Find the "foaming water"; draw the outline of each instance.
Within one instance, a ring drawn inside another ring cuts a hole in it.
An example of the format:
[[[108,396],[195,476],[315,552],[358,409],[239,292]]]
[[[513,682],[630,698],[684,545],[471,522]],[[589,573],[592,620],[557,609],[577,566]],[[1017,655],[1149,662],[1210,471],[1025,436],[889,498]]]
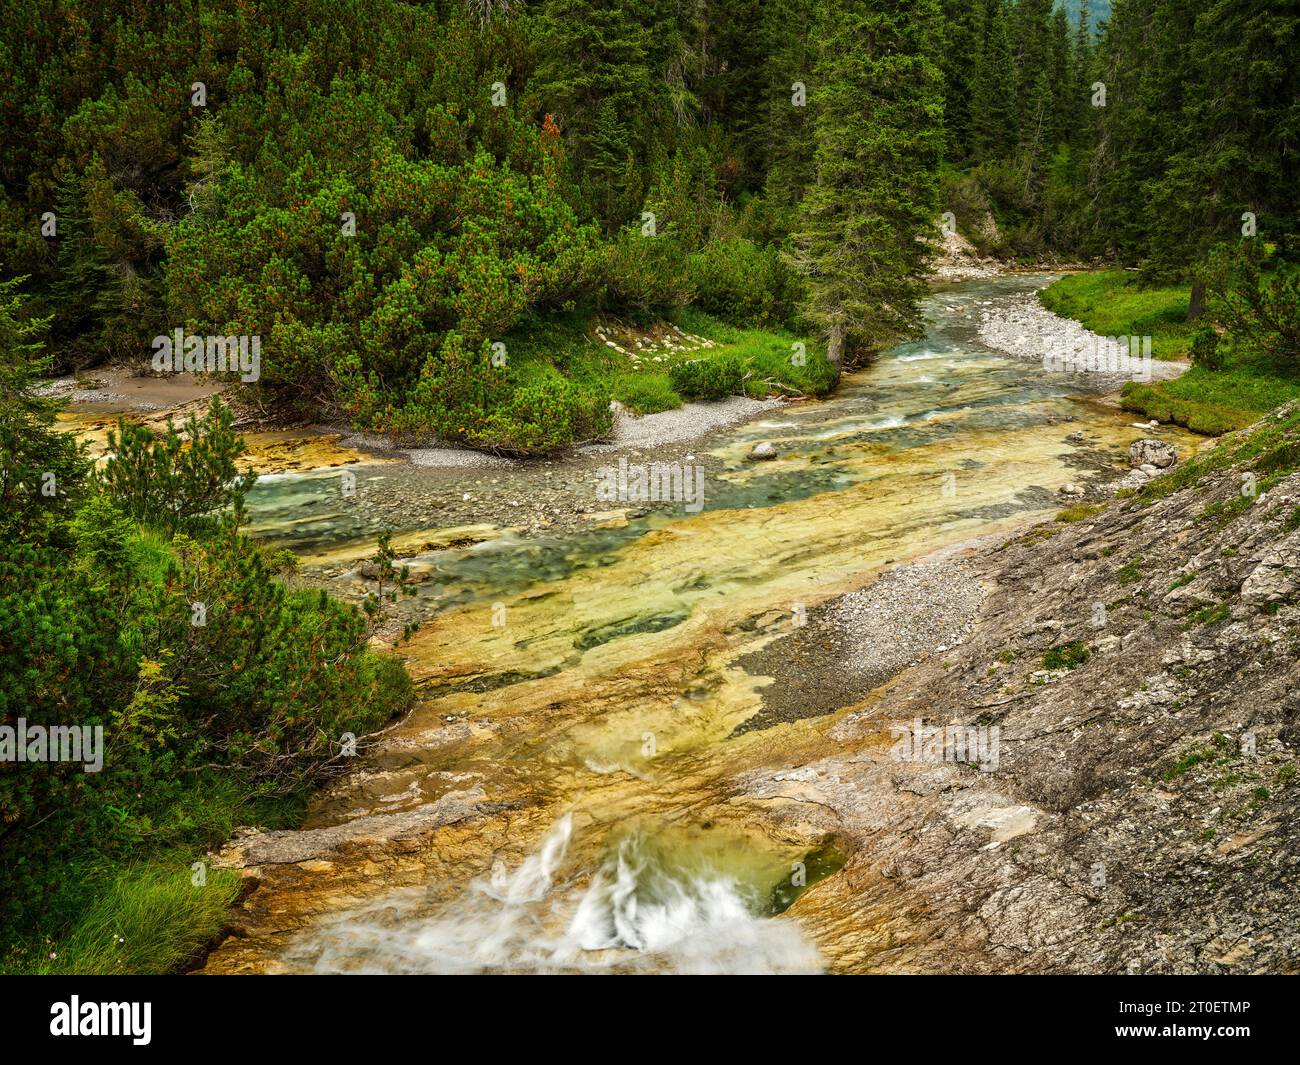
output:
[[[554,824],[537,849],[511,873],[498,864],[490,877],[474,881],[461,897],[431,915],[421,915],[422,892],[409,891],[390,897],[383,904],[323,926],[297,942],[284,956],[289,966],[319,973],[458,974],[482,972],[659,972],[696,974],[811,973],[823,971],[822,959],[792,919],[766,916],[775,884],[765,883],[751,856],[728,863],[722,851],[697,851],[638,828],[617,838],[593,873],[586,874],[569,859],[574,836],[573,814],[566,814]]]

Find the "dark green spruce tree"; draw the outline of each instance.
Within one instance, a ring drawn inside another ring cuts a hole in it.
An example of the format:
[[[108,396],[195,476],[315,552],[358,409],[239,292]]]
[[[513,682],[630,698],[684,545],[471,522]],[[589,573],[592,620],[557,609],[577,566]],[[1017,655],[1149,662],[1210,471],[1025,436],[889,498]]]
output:
[[[814,68],[816,100],[813,182],[802,203],[796,231],[797,261],[808,278],[807,316],[823,330],[830,360],[836,369],[859,362],[894,339],[916,332],[928,246],[921,238],[933,233],[938,209],[936,173],[943,147],[943,82],[936,55],[941,40],[938,0],[831,0],[815,29],[817,56]]]
[[[1008,159],[1014,148],[1018,133],[1016,83],[1005,0],[984,0],[981,40],[972,75],[968,122],[972,155],[976,162],[1000,161]]]
[[[538,67],[530,91],[540,110],[552,113],[566,141],[566,155],[582,178],[582,187],[592,208],[608,229],[616,229],[638,211],[643,190],[634,177],[638,165],[645,161],[652,120],[663,105],[664,85],[653,68],[655,4],[647,0],[616,4],[594,0],[545,0],[538,19]]]
[[[811,7],[807,0],[770,0],[765,4],[762,32],[767,58],[764,75],[767,93],[762,139],[762,164],[766,173],[766,194],[775,212],[787,220],[791,219],[811,181],[814,137],[813,124],[817,95],[813,66],[815,58],[811,21]]]
[[[970,0],[942,0],[943,47],[939,58],[944,78],[946,159],[959,164],[969,159],[972,153],[972,133],[971,98],[976,65],[981,50],[984,26],[984,12],[981,5]]]

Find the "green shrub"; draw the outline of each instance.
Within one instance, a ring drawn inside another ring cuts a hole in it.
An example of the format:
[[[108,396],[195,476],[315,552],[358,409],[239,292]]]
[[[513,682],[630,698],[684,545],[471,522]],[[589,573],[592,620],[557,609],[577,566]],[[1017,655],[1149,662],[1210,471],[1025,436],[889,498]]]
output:
[[[433,439],[467,445],[487,451],[520,455],[544,455],[575,443],[604,436],[612,425],[607,384],[598,379],[572,381],[549,363],[531,363],[517,370],[509,364],[498,367],[491,363],[491,347],[486,343],[477,355],[470,353],[458,336],[449,336],[437,358],[428,359],[419,382],[401,407],[391,406],[372,420],[377,428],[413,443],[424,443]]]
[[[326,79],[327,91],[304,82],[293,122],[312,125],[327,112],[356,134],[345,153],[338,153],[318,135],[286,146],[284,129],[272,124],[252,153],[264,165],[219,167],[203,184],[200,208],[167,229],[166,283],[170,308],[199,331],[262,336],[262,385],[284,399],[341,410],[362,427],[373,428],[370,417],[391,408],[401,409],[453,336],[475,359],[484,343],[499,340],[529,311],[558,306],[599,288],[602,263],[595,227],[581,223],[557,181],[555,147],[535,125],[519,123],[498,131],[502,150],[465,142],[443,107],[421,109],[435,142],[415,153],[368,87]],[[344,210],[357,215],[355,233],[343,233],[337,221]],[[455,372],[440,374],[442,388],[456,392]]]
[[[682,399],[673,388],[668,373],[652,373],[640,374],[628,373],[616,378],[612,386],[612,396],[636,415],[644,415],[677,408],[682,405]]]
[[[691,284],[695,292],[694,304],[706,312],[731,322],[750,325],[783,324],[794,318],[801,295],[797,277],[775,247],[761,247],[746,239],[729,239],[709,242],[701,252],[690,255],[688,267]]]
[[[1222,370],[1225,364],[1223,354],[1220,350],[1220,336],[1213,328],[1206,326],[1197,330],[1192,336],[1190,353],[1192,361],[1195,365],[1208,371],[1215,372]]]
[[[746,376],[746,371],[743,361],[735,354],[724,354],[712,357],[683,360],[672,365],[669,374],[673,389],[683,397],[694,400],[713,400],[741,393]]]
[[[1071,643],[1051,648],[1042,657],[1043,668],[1048,670],[1075,669],[1090,657],[1090,652],[1086,644],[1080,641],[1076,641]]]
[[[504,401],[484,412],[478,426],[465,435],[466,442],[481,449],[523,455],[534,455],[550,453],[574,443],[596,439],[607,434],[612,425],[608,393],[601,388],[585,387],[563,377],[555,370],[547,368],[532,375],[530,380],[517,386]]]
[[[1300,375],[1300,267],[1270,257],[1261,240],[1246,239],[1236,248],[1221,247],[1215,250],[1202,274],[1207,294],[1207,313],[1230,333],[1237,347],[1272,364],[1275,371],[1288,375]]]
[[[240,514],[244,497],[257,478],[250,472],[240,475],[235,461],[247,450],[243,441],[233,428],[233,413],[214,395],[203,418],[192,416],[185,422],[185,437],[177,432],[170,418],[161,439],[146,427],[119,419],[116,430],[108,433],[110,456],[100,476],[103,485],[126,515],[171,534],[183,530],[193,533],[213,529],[218,515],[225,510]]]
[[[643,320],[689,304],[696,295],[687,270],[687,257],[675,239],[669,235],[642,236],[639,228],[633,227],[621,232],[605,249],[602,270],[602,278],[608,303],[612,309]]]
[[[326,773],[345,733],[364,735],[410,705],[413,689],[401,662],[368,649],[366,619],[356,608],[330,598],[322,591],[292,590],[272,578],[256,545],[231,531],[203,543],[180,536],[169,546],[150,535],[133,539],[119,515],[97,503],[76,521],[79,543],[90,544],[89,529],[101,526],[90,550],[76,556],[52,547],[0,543],[0,718],[12,725],[19,716],[44,726],[100,726],[105,737],[102,768],[86,773],[80,763],[0,764],[0,819],[9,829],[0,839],[0,923],[9,938],[32,933],[34,925],[51,933],[79,914],[96,869],[170,847],[187,849],[218,844],[233,826],[219,812],[295,800]]]

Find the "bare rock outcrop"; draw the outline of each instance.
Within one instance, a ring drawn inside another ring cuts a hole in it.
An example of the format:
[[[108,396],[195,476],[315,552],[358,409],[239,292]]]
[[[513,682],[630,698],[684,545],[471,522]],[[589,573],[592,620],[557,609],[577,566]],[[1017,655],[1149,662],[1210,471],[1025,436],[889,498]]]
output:
[[[738,782],[739,797],[760,803],[778,823],[811,825],[842,840],[850,859],[842,872],[815,885],[792,908],[841,971],[1231,973],[1300,971],[1300,476],[1300,406],[1291,404],[1169,473],[1128,491],[1093,516],[1039,526],[974,560],[992,590],[965,642],[913,667],[834,720],[825,733],[841,750],[808,766],[750,770]],[[898,736],[922,728],[998,731],[993,759],[924,758]],[[1242,495],[1256,477],[1260,492]]]

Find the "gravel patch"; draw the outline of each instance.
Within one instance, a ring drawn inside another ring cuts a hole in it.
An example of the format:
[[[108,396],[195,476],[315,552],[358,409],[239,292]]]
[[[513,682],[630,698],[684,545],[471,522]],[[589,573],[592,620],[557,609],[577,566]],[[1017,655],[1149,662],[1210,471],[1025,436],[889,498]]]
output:
[[[738,424],[782,405],[781,399],[757,400],[745,397],[733,396],[718,401],[685,403],[681,408],[638,417],[629,414],[618,404],[614,403],[614,426],[610,441],[585,445],[577,449],[577,454],[596,454],[631,449],[648,449],[698,438],[714,431]]]
[[[986,593],[972,566],[951,554],[887,570],[869,587],[825,602],[808,612],[806,623],[738,661],[748,673],[774,677],[773,683],[761,689],[764,704],[761,710],[737,729],[737,733],[768,728],[776,724],[831,713],[857,701],[907,667],[960,646],[969,635]],[[790,617],[760,619],[755,627],[789,627]]]
[[[784,401],[778,398],[759,400],[736,396],[712,402],[685,403],[681,408],[638,417],[627,411],[617,402],[613,402],[614,424],[608,440],[580,445],[573,449],[574,457],[591,456],[626,450],[654,449],[687,442],[741,423],[782,405]],[[381,435],[353,432],[340,441],[341,446],[370,451],[404,456],[417,467],[450,469],[524,467],[527,462],[464,448],[433,446],[417,448],[398,448]]]
[[[89,388],[78,385],[76,379],[71,377],[49,379],[42,382],[32,389],[34,394],[44,398],[58,398],[74,404],[111,403],[124,400],[128,397],[120,393],[101,388]],[[142,410],[153,411],[164,409],[157,403],[143,403],[139,405]]]
[[[841,627],[842,635],[857,652],[848,661],[873,677],[887,678],[928,652],[941,653],[962,644],[971,631],[985,593],[970,564],[954,559],[941,562],[900,566],[884,573],[878,581],[862,590],[842,596],[835,605],[832,619]]]
[[[1107,340],[1073,320],[1059,316],[1042,306],[1036,293],[1028,293],[1001,301],[993,309],[981,311],[978,334],[982,343],[995,350],[1044,365],[1045,355],[1057,365],[1078,364],[1106,349]],[[1111,392],[1125,381],[1139,379],[1137,373],[1110,373],[1090,369],[1069,371],[1075,384],[1089,382],[1096,392]],[[1187,363],[1153,359],[1148,363],[1139,363],[1134,371],[1148,372],[1152,381],[1170,380],[1179,376],[1189,368]]]
[[[356,450],[393,454],[399,453],[400,449],[387,437],[377,433],[353,432],[348,427],[340,425],[327,426],[320,426],[323,431],[340,433],[339,446]]]
[[[413,465],[424,467],[449,468],[467,468],[508,467],[514,465],[514,460],[504,457],[466,449],[439,447],[408,449],[402,451]]]

